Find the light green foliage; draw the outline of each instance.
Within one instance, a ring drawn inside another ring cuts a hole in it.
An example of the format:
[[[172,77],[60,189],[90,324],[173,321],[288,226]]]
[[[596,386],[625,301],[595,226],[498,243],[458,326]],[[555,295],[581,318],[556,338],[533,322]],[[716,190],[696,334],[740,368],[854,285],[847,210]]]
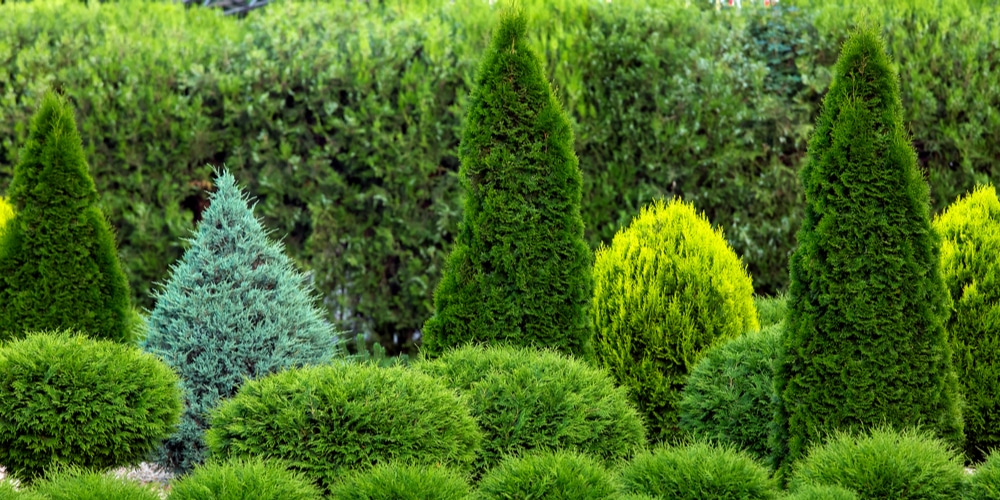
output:
[[[953,500],[961,497],[966,479],[962,460],[946,442],[926,432],[910,430],[898,432],[881,426],[864,435],[854,435],[843,432],[834,433],[825,443],[812,447],[805,458],[794,464],[790,488],[794,491],[806,485],[827,485],[840,486],[858,492],[867,500]]]
[[[0,195],[0,232],[5,227],[8,221],[14,217],[14,209],[6,199],[6,198]]]
[[[46,479],[37,483],[32,487],[31,492],[47,500],[160,500],[159,491],[153,486],[145,486],[136,481],[117,477],[111,473],[92,471],[81,468],[71,467],[54,472]]]
[[[48,92],[31,122],[30,129],[8,190],[9,201],[17,213],[0,234],[0,341],[22,337],[29,332],[70,329],[98,338],[106,338],[130,344],[135,339],[129,318],[131,307],[127,280],[119,262],[112,230],[97,204],[98,195],[89,171],[71,107],[64,99]]]
[[[252,457],[247,459],[231,459],[221,462],[210,462],[196,468],[191,472],[172,482],[168,500],[318,500],[322,498],[318,489],[303,474],[290,471],[279,461],[265,460],[259,457]]]
[[[934,221],[934,227],[942,235],[941,252],[941,273],[954,304],[954,310],[947,325],[955,367],[964,396],[965,454],[970,461],[981,461],[990,450],[1000,447],[1000,201],[993,186],[983,186],[958,200]]]
[[[481,474],[498,464],[505,456],[516,456],[529,451],[564,450],[585,453],[609,465],[632,456],[644,447],[645,430],[640,416],[629,401],[624,389],[617,388],[607,373],[583,362],[555,352],[505,346],[480,347],[467,346],[446,353],[436,360],[418,363],[412,368],[435,376],[463,394],[484,435],[483,447],[476,460],[476,474]]]
[[[637,457],[622,469],[619,479],[625,493],[647,494],[661,500],[704,500],[709,498],[723,500],[772,500],[778,498],[778,489],[768,470],[745,453],[730,445],[719,446],[706,443],[695,443],[678,447],[661,447]]]
[[[9,480],[0,481],[0,500],[46,500],[45,497],[33,492],[22,489],[16,489]]]
[[[620,384],[628,389],[646,418],[652,441],[669,440],[679,437],[677,404],[688,375],[705,350],[713,345],[759,328],[751,279],[740,259],[727,243],[720,229],[716,229],[690,204],[675,199],[668,202],[657,201],[644,208],[628,227],[617,234],[610,246],[598,249],[594,268],[595,288],[592,309],[595,326],[595,347],[599,363],[610,371]]]
[[[326,362],[339,354],[339,342],[311,294],[306,277],[285,254],[281,245],[271,241],[230,173],[224,171],[216,178],[216,191],[210,196],[211,206],[206,210],[190,247],[174,268],[163,290],[156,295],[157,303],[150,316],[142,348],[162,358],[180,374],[185,392],[185,412],[178,432],[165,442],[158,458],[162,465],[178,471],[187,471],[204,460],[205,448],[202,435],[208,424],[208,413],[221,399],[233,396],[245,380],[258,378],[287,368]]]
[[[352,473],[335,486],[330,497],[339,500],[466,500],[470,498],[470,489],[463,475],[454,470],[438,465],[407,465],[395,462],[375,466],[369,470]]]
[[[783,322],[787,314],[787,295],[783,294],[770,297],[754,296],[754,304],[759,316],[760,326],[762,330],[773,325]]]
[[[602,464],[585,455],[563,451],[551,451],[531,453],[518,457],[507,458],[485,475],[479,483],[477,499],[485,500],[532,499],[569,500],[602,500],[617,499],[615,481]]]
[[[952,304],[939,271],[939,238],[929,222],[928,191],[903,121],[897,74],[877,30],[862,26],[843,46],[830,89],[809,146],[810,159],[800,174],[806,193],[805,217],[796,250],[791,259],[786,332],[775,370],[775,385],[780,399],[776,413],[775,457],[783,472],[812,445],[834,430],[860,430],[880,423],[900,428],[924,426],[958,447],[963,440],[958,387],[945,325]]]
[[[591,322],[587,311],[592,293],[591,253],[584,239],[584,227],[580,211],[582,179],[574,149],[571,125],[550,87],[539,58],[526,39],[527,20],[523,12],[505,11],[501,15],[481,64],[467,109],[460,149],[460,174],[466,193],[463,221],[440,283],[434,295],[435,313],[423,327],[423,353],[434,356],[449,348],[472,342],[542,347],[589,358],[593,355]]]
[[[225,458],[258,456],[285,460],[291,469],[303,472],[326,492],[347,472],[395,460],[406,461],[419,465],[441,464],[466,470],[477,455],[482,437],[475,420],[462,400],[441,382],[427,375],[401,367],[382,368],[374,365],[338,362],[333,364],[289,370],[245,383],[234,398],[223,401],[212,413],[212,426],[206,433],[205,440],[212,454]]]
[[[829,485],[814,485],[810,484],[801,486],[791,494],[783,498],[783,500],[859,500],[858,495],[853,491],[839,486]]]
[[[771,432],[774,412],[773,363],[780,347],[783,325],[779,323],[758,332],[749,333],[710,349],[692,370],[678,405],[681,429],[697,439],[729,443],[748,452],[763,463],[770,463],[769,436]]]
[[[78,334],[35,333],[23,339],[8,342],[0,345],[0,408],[4,409],[0,423],[0,462],[11,476],[30,482],[47,469],[58,464],[100,469],[137,464],[176,428],[181,411],[181,399],[177,375],[159,359],[136,348],[105,340],[93,340]]]
[[[985,461],[975,466],[975,472],[971,478],[966,500],[1000,500],[1000,451],[995,450],[990,452]]]

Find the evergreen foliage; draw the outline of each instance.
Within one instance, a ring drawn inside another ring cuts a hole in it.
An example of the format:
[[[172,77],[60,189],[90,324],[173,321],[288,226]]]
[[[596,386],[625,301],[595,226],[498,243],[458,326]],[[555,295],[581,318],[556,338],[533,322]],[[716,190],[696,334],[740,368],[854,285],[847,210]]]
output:
[[[594,268],[595,288],[592,311],[595,325],[595,346],[598,359],[631,394],[646,418],[652,441],[672,440],[679,436],[677,404],[688,375],[705,350],[715,344],[759,328],[751,279],[741,261],[726,241],[720,228],[716,230],[692,205],[675,199],[668,202],[657,201],[644,208],[631,224],[616,235],[610,246],[598,249]]]
[[[408,465],[395,462],[375,466],[369,470],[352,473],[335,487],[330,497],[339,500],[466,500],[470,498],[470,489],[464,477],[456,471],[449,468],[436,465]]]
[[[616,499],[617,484],[604,466],[586,455],[563,451],[548,451],[507,458],[483,477],[478,486],[478,499],[485,500],[529,499],[566,500],[605,500]]]
[[[339,345],[330,324],[324,320],[309,292],[307,278],[284,253],[281,244],[271,241],[230,173],[224,172],[217,176],[216,188],[190,247],[173,270],[148,320],[148,332],[141,344],[144,349],[161,357],[180,374],[185,392],[185,412],[178,432],[165,442],[158,459],[163,466],[185,472],[203,461],[205,454],[203,432],[208,426],[207,414],[221,399],[233,396],[246,379],[253,379],[288,368],[326,362],[339,352]]]
[[[51,467],[62,464],[98,469],[137,464],[175,429],[181,413],[181,399],[177,376],[162,361],[134,347],[107,340],[93,340],[78,334],[38,333],[0,345],[0,463],[7,467],[7,473],[24,481],[32,481]]]
[[[967,500],[1000,500],[1000,450],[992,450],[984,461],[976,466],[968,491]]]
[[[799,488],[790,495],[782,500],[859,500],[858,495],[853,491],[839,486],[819,485],[806,485]]]
[[[0,196],[0,231],[2,231],[8,221],[14,217],[14,212],[13,208],[7,201],[5,197]]]
[[[773,424],[773,364],[780,346],[783,324],[775,324],[759,332],[749,333],[710,349],[691,371],[678,406],[681,429],[696,439],[732,444],[748,452],[761,462],[770,463],[771,455],[768,443]]]
[[[383,368],[374,365],[339,362],[329,365],[306,367],[282,372],[247,382],[234,397],[224,401],[212,412],[212,427],[206,432],[206,441],[214,457],[263,457],[283,460],[293,469],[304,473],[326,493],[350,470],[361,470],[392,461],[401,461],[418,465],[446,465],[466,472],[479,451],[482,435],[464,400],[439,380],[404,367]]]
[[[524,13],[507,10],[501,16],[478,72],[466,114],[459,154],[461,163],[460,173],[466,192],[464,218],[434,298],[435,314],[424,324],[423,350],[430,355],[440,355],[445,349],[471,342],[498,342],[543,347],[586,357],[592,356],[592,329],[587,310],[592,292],[591,252],[584,238],[584,227],[580,211],[582,179],[574,149],[570,123],[547,82],[540,59],[526,40],[527,21]]]
[[[787,314],[787,294],[781,294],[776,296],[768,297],[754,296],[754,303],[759,316],[760,327],[762,330],[768,327],[783,322]]]
[[[953,368],[945,325],[951,304],[939,270],[939,238],[930,224],[927,186],[919,170],[903,121],[897,76],[876,28],[862,27],[844,45],[809,146],[809,159],[800,174],[806,195],[805,217],[798,236],[799,246],[791,258],[786,331],[776,367],[776,388],[780,401],[776,412],[775,457],[783,471],[826,433],[840,429],[849,431],[884,424],[900,428],[923,425],[957,446],[962,442],[962,423],[958,403],[958,382]]]
[[[248,459],[232,459],[221,462],[212,462],[196,468],[190,473],[172,482],[169,496],[171,500],[321,500],[321,493],[303,474],[290,471],[279,462],[265,460],[259,457],[253,457]]]
[[[624,493],[647,494],[657,499],[672,500],[701,500],[710,499],[733,500],[773,500],[778,498],[778,489],[768,470],[743,452],[730,445],[719,446],[706,443],[696,443],[678,447],[663,447],[636,457],[621,470],[620,481]]]
[[[119,262],[112,229],[97,205],[98,194],[90,174],[71,108],[65,100],[48,92],[31,122],[29,133],[7,193],[16,213],[0,234],[0,341],[24,336],[27,332],[73,330],[94,337],[129,343],[134,340],[130,319],[131,305],[127,279]]]
[[[970,461],[981,461],[990,450],[1000,447],[1000,201],[993,186],[982,186],[956,202],[935,219],[934,227],[942,235],[941,256],[941,273],[955,306],[947,327],[953,354],[954,364],[964,397],[963,416],[965,427],[965,455]]]
[[[143,485],[136,481],[118,477],[110,473],[87,470],[83,468],[72,467],[61,469],[33,486],[30,491],[45,500],[160,500],[159,491],[152,486]]]
[[[446,352],[441,358],[413,365],[415,369],[435,376],[464,396],[484,435],[483,447],[475,462],[475,474],[482,474],[498,464],[503,458],[533,451],[562,450],[581,452],[600,460],[609,466],[632,456],[644,447],[646,434],[641,417],[629,400],[624,389],[616,387],[607,373],[581,361],[556,352],[506,346],[466,346]]]

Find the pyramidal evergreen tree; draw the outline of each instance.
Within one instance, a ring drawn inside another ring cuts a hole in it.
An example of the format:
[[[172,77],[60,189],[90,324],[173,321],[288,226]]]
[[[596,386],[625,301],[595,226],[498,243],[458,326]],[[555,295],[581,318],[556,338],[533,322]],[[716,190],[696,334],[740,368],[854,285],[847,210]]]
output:
[[[963,430],[958,405],[958,389],[945,324],[952,304],[939,270],[939,237],[932,228],[929,213],[929,190],[917,167],[916,156],[903,123],[897,75],[876,28],[864,27],[853,33],[844,45],[809,147],[809,158],[801,173],[806,195],[806,209],[798,247],[791,258],[786,331],[776,365],[775,385],[779,396],[774,454],[783,472],[811,446],[834,431],[860,432],[880,424],[898,428],[921,427],[960,447]]]
[[[30,124],[28,139],[22,150],[7,194],[15,213],[0,233],[0,342],[21,337],[30,332],[53,330],[73,330],[93,338],[127,342],[134,341],[130,294],[126,277],[119,261],[113,231],[97,204],[98,194],[87,164],[71,107],[64,99],[51,92],[46,94]]]
[[[435,296],[435,314],[424,324],[422,351],[433,356],[448,348],[470,342],[541,346],[589,358],[593,356],[592,335],[588,309],[592,291],[591,253],[583,237],[584,226],[580,212],[582,177],[574,151],[571,125],[545,77],[540,59],[526,42],[527,23],[524,14],[512,6],[504,9],[476,78],[459,151],[461,163],[460,174],[466,193],[463,221]]]
[[[203,462],[206,452],[203,435],[208,426],[208,413],[221,399],[233,396],[244,381],[292,367],[323,363],[341,354],[341,342],[315,305],[306,276],[297,270],[280,243],[271,241],[231,174],[224,172],[216,178],[216,189],[188,250],[173,268],[171,277],[156,297],[156,304],[148,320],[148,334],[140,344],[145,350],[158,355],[180,374],[185,397],[185,409],[178,432],[166,441],[156,460],[173,471],[184,472]]]

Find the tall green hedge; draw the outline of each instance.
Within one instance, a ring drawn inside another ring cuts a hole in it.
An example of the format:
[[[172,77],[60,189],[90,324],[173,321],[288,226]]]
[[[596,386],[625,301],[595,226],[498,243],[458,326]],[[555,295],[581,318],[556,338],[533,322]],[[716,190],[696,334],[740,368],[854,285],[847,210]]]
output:
[[[73,104],[104,210],[115,226],[136,301],[148,308],[150,284],[163,279],[204,206],[211,165],[226,165],[260,202],[256,213],[284,239],[291,254],[312,270],[334,317],[348,330],[369,331],[398,351],[430,315],[432,293],[456,232],[462,204],[457,178],[459,131],[477,60],[486,44],[492,14],[486,1],[275,2],[240,19],[174,4],[131,0],[90,6],[66,0],[41,0],[0,5],[0,190],[6,187],[26,132],[24,126],[44,88],[62,88]],[[698,2],[627,0],[521,0],[529,17],[531,43],[544,56],[549,78],[572,120],[583,179],[583,214],[587,241],[596,248],[653,198],[680,195],[705,211],[747,263],[758,293],[772,294],[787,285],[786,263],[799,225],[802,193],[795,178],[840,45],[850,27],[863,15],[881,19],[890,52],[898,63],[905,113],[936,210],[1000,170],[1000,87],[993,84],[1000,76],[1000,6],[954,0],[786,0],[782,9],[702,10]]]

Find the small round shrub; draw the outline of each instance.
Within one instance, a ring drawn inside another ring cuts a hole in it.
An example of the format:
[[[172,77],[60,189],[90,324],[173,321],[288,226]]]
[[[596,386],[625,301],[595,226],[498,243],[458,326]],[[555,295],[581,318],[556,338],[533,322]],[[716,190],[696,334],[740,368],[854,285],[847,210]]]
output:
[[[169,499],[174,500],[318,500],[322,498],[318,488],[314,485],[302,474],[288,470],[283,464],[277,461],[267,461],[257,456],[246,460],[238,459],[230,459],[223,462],[210,462],[195,469],[172,484]]]
[[[484,473],[509,455],[518,455],[526,451],[563,449],[582,452],[610,464],[630,457],[643,448],[645,441],[645,432],[640,415],[631,404],[624,390],[616,387],[608,374],[581,361],[555,352],[507,346],[476,347],[466,346],[446,353],[436,360],[417,363],[414,368],[441,378],[449,386],[463,393],[484,434],[483,448],[476,462],[476,475]]]
[[[708,220],[691,205],[675,199],[669,202],[657,201],[644,208],[628,227],[618,232],[610,245],[597,250],[594,271],[595,288],[592,309],[595,327],[595,348],[597,359],[630,393],[644,415],[653,441],[673,440],[681,434],[676,407],[688,375],[704,350],[720,342],[760,328],[753,300],[753,285],[745,266],[726,241],[721,230],[712,228]]]
[[[787,311],[787,294],[783,294],[775,296],[769,297],[754,296],[754,304],[759,316],[760,329],[762,330],[774,325],[778,324],[784,321]]]
[[[617,489],[613,478],[600,463],[582,454],[561,451],[528,454],[518,457],[511,457],[503,461],[483,477],[479,485],[479,499],[486,500],[527,499],[570,500],[602,500],[616,498]]]
[[[0,403],[4,416],[0,421],[0,463],[5,465],[10,475],[29,482],[55,464],[74,465],[91,469],[101,469],[138,463],[173,431],[179,420],[182,404],[177,375],[159,359],[134,347],[106,340],[93,340],[79,334],[61,333],[39,333],[0,345]]]
[[[984,462],[977,466],[974,474],[972,476],[966,500],[1000,500],[1000,450],[993,450],[986,458]]]
[[[708,443],[695,443],[677,447],[663,447],[637,457],[622,469],[620,479],[624,493],[647,494],[659,499],[676,500],[703,500],[708,498],[722,500],[738,500],[777,499],[778,488],[775,480],[771,478],[768,470],[757,462],[748,454],[730,445],[716,445]]]
[[[394,460],[423,464],[440,464],[466,468],[472,463],[480,446],[481,434],[467,407],[455,392],[433,377],[402,367],[381,368],[375,365],[340,362],[334,364],[292,369],[245,383],[234,398],[223,401],[212,413],[212,424],[205,438],[211,454],[221,457],[243,457],[258,456],[285,460],[291,468],[302,472],[327,492],[343,473]]]
[[[781,342],[782,327],[779,323],[759,332],[749,333],[723,344],[711,348],[692,370],[678,405],[681,428],[697,439],[731,443],[747,451],[765,463],[770,463],[770,449],[768,442],[773,416],[773,364]]]
[[[806,485],[801,487],[790,495],[782,500],[859,500],[858,495],[853,491],[839,486],[823,485]]]
[[[793,491],[806,485],[835,485],[862,493],[867,500],[940,500],[961,498],[964,479],[963,460],[942,440],[922,431],[910,430],[899,432],[886,428],[876,428],[866,435],[854,435],[844,432],[837,433],[824,444],[813,447],[804,459],[794,464],[791,485]]]
[[[47,500],[161,500],[158,492],[154,487],[143,485],[136,481],[119,477],[109,473],[105,473],[77,468],[69,468],[52,473],[44,480],[37,482],[32,488],[32,492]]]
[[[339,500],[464,500],[470,497],[470,489],[464,477],[456,471],[449,468],[433,465],[413,465],[394,462],[376,466],[368,470],[353,473],[335,486],[330,497]]]

